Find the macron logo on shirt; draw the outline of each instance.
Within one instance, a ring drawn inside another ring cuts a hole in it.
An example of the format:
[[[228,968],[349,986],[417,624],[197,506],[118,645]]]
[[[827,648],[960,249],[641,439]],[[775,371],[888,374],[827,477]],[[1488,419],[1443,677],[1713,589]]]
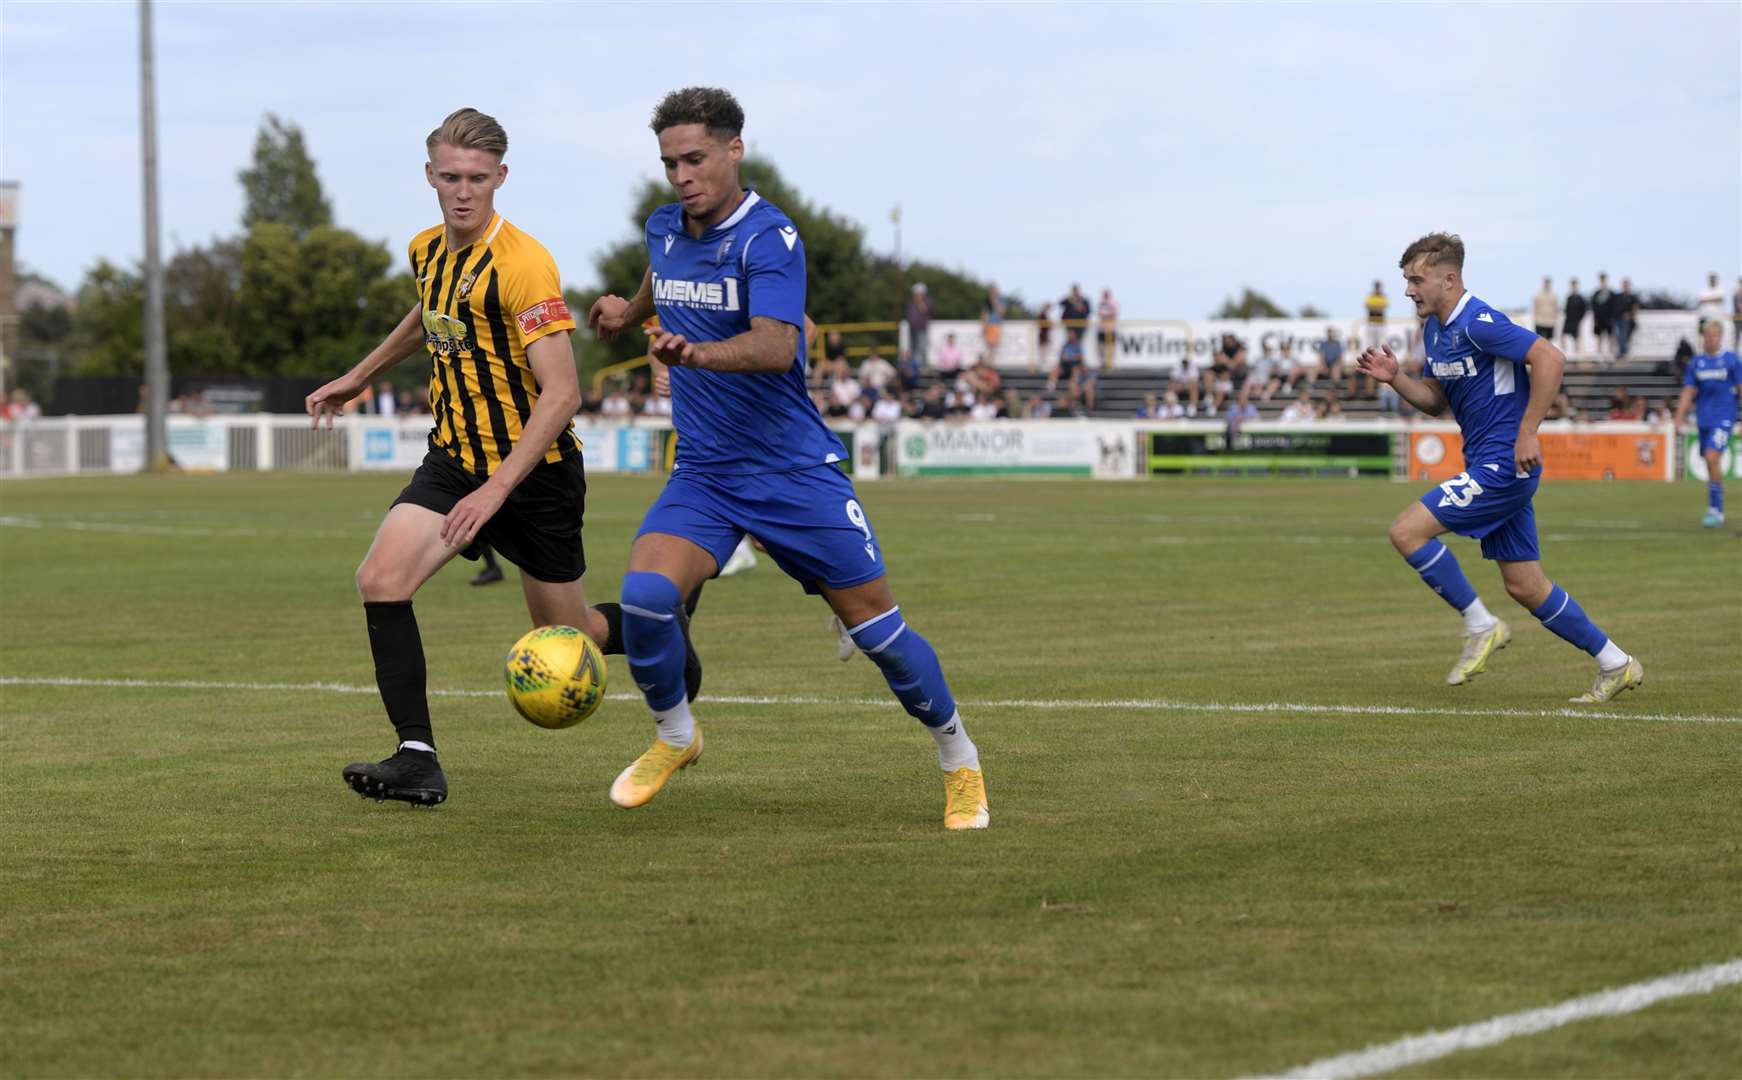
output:
[[[1477,321],[1493,324],[1494,321],[1492,317],[1489,313],[1484,312],[1477,316]]]
[[[654,300],[667,304],[721,311],[736,312],[740,310],[738,279],[729,277],[719,282],[699,282],[663,277],[654,274]]]
[[[790,251],[793,249],[798,237],[796,229],[790,226],[785,226],[779,230],[786,247]]]

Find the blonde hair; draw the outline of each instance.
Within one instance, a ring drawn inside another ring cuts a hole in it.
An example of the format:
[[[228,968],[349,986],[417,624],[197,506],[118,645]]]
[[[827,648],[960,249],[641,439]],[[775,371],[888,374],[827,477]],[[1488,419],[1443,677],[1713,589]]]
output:
[[[473,108],[467,107],[455,111],[445,118],[441,125],[431,132],[426,141],[426,150],[432,157],[437,144],[446,144],[462,149],[476,149],[494,154],[499,158],[505,155],[508,145],[508,138],[502,126],[492,117]]]

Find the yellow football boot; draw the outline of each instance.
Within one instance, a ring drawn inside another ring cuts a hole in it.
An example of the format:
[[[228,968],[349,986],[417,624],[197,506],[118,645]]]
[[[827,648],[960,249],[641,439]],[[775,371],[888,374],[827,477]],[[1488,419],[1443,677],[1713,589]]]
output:
[[[610,789],[610,800],[621,808],[634,808],[644,805],[652,799],[678,771],[696,762],[701,755],[703,744],[702,732],[698,724],[692,743],[687,747],[675,747],[657,738],[652,746],[619,774]]]
[[[946,791],[945,828],[951,830],[983,829],[989,826],[989,813],[983,774],[980,770],[965,767],[943,775]]]
[[[1486,663],[1492,654],[1506,647],[1512,639],[1510,628],[1503,620],[1496,619],[1495,623],[1485,631],[1465,635],[1464,648],[1457,662],[1448,674],[1446,679],[1447,685],[1461,685],[1484,671]]]
[[[1592,689],[1581,695],[1568,700],[1577,703],[1603,703],[1611,700],[1622,692],[1639,686],[1643,683],[1644,671],[1642,664],[1635,658],[1630,657],[1625,665],[1610,671],[1600,670]]]

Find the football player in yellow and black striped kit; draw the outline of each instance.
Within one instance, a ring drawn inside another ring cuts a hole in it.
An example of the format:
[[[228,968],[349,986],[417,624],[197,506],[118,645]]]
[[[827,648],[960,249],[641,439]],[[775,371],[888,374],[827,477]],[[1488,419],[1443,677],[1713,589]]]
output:
[[[494,211],[494,195],[507,178],[507,135],[495,119],[470,108],[454,112],[427,138],[426,178],[438,196],[443,222],[414,236],[408,250],[420,300],[386,339],[351,371],[310,394],[305,405],[314,422],[328,421],[383,372],[424,346],[434,359],[429,398],[434,422],[425,459],[386,515],[355,578],[365,607],[378,687],[400,742],[386,761],[347,765],[342,777],[359,794],[429,806],[445,801],[448,786],[437,759],[426,696],[426,667],[411,597],[449,560],[482,540],[519,568],[532,625],[575,625],[610,651],[621,651],[617,605],[588,606],[581,580],[586,568],[581,535],[586,484],[579,445],[570,427],[580,396],[568,335],[577,326],[564,302],[556,262],[541,244]]]

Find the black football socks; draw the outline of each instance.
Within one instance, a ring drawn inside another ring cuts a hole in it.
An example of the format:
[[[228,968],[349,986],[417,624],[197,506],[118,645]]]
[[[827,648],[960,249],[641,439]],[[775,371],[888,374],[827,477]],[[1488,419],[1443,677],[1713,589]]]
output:
[[[434,748],[434,741],[426,694],[426,664],[419,631],[411,601],[396,602],[364,602],[365,611],[378,688],[389,717],[401,742],[419,742]]]

